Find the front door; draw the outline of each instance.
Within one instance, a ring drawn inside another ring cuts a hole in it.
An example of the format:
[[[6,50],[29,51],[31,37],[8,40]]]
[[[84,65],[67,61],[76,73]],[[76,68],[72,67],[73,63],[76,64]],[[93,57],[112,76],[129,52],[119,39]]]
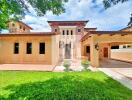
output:
[[[106,46],[104,49],[104,57],[107,57],[108,59],[108,48]]]
[[[71,57],[71,44],[66,44],[65,47],[65,57],[66,59],[70,59]]]

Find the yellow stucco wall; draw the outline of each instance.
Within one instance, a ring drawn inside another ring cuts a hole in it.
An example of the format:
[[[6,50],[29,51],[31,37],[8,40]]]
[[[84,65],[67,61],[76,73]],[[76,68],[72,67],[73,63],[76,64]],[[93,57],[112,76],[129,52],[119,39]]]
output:
[[[96,67],[98,67],[100,65],[99,62],[99,58],[103,58],[103,49],[104,47],[108,47],[108,51],[109,49],[110,50],[110,47],[113,45],[119,44],[123,44],[132,43],[132,34],[128,34],[123,36],[120,34],[111,35],[109,34],[105,34],[99,35],[95,34],[91,34],[91,37],[88,38],[84,41],[82,41],[82,47],[81,45],[82,49],[81,47],[82,53],[81,52],[82,56],[85,55],[85,51],[84,49],[86,45],[90,45],[90,52],[91,50],[90,54],[91,64]],[[96,51],[95,46],[98,42],[99,48],[99,50],[97,50]],[[109,50],[109,52],[108,57],[109,58],[110,56],[111,55]],[[129,56],[126,56],[126,58],[128,57],[129,59]]]
[[[0,37],[0,63],[11,63],[9,64],[16,63],[14,64],[19,63],[23,63],[30,64],[32,63],[37,64],[52,64],[52,58],[51,60],[52,52],[52,41],[51,36],[8,36],[4,37]],[[41,42],[45,42],[45,54],[39,54],[39,43]],[[26,54],[26,43],[28,42],[32,43],[32,54]],[[17,42],[19,43],[19,54],[14,54],[14,43]]]
[[[60,35],[53,35],[52,38],[52,55],[51,60],[52,58],[52,63],[53,65],[57,65],[59,62],[59,39]]]
[[[21,23],[13,21],[12,21],[8,23],[9,31],[12,32],[13,30],[17,31],[15,32],[19,34],[20,31],[21,33],[24,32],[30,32],[30,29],[25,25],[24,25]],[[12,25],[13,23],[14,25],[15,26]],[[21,25],[21,30],[20,28]],[[24,29],[25,29],[25,30],[24,31]]]

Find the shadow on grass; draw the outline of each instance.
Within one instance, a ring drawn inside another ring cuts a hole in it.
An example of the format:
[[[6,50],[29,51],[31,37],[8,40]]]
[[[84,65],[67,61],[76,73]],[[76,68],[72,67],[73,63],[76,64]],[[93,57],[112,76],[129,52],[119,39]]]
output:
[[[131,95],[130,91],[123,91],[127,88],[122,87],[118,82],[114,81],[110,78],[108,78],[104,81],[100,81],[90,78],[86,78],[79,76],[71,76],[67,75],[60,78],[55,77],[46,81],[38,82],[28,83],[17,85],[12,85],[5,88],[3,89],[11,91],[7,98],[2,96],[1,95],[0,100],[127,100],[131,99]],[[130,96],[127,95],[129,94]]]

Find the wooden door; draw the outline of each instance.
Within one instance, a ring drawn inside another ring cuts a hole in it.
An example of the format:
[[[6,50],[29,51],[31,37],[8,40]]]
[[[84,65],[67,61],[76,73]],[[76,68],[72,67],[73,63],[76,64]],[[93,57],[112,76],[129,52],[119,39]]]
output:
[[[107,57],[108,59],[108,48],[106,46],[104,49],[104,57]]]

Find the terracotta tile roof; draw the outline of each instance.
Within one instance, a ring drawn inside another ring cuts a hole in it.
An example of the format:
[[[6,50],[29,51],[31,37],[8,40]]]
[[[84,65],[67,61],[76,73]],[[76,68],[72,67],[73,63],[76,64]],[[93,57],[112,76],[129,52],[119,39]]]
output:
[[[91,30],[96,31],[98,29],[96,28],[84,28],[85,31],[90,31]]]
[[[85,22],[86,23],[90,20],[76,20],[74,21],[46,21],[49,23],[56,22],[60,23],[67,22]]]
[[[98,29],[96,28],[83,28],[87,30],[88,29],[89,30],[94,29]]]
[[[17,21],[17,22],[22,24],[32,30],[34,29],[21,21]]]
[[[132,32],[128,31],[90,31],[91,34],[132,34]]]
[[[59,34],[60,33],[50,32],[25,32],[23,33],[8,33],[0,34],[0,37],[5,36],[50,36]]]
[[[84,35],[81,39],[81,41],[82,41],[90,37],[91,37],[92,34],[96,34],[100,35],[107,34],[112,35],[119,34],[124,35],[128,34],[132,34],[132,32],[128,31],[88,31],[90,32],[86,32],[88,33]]]

